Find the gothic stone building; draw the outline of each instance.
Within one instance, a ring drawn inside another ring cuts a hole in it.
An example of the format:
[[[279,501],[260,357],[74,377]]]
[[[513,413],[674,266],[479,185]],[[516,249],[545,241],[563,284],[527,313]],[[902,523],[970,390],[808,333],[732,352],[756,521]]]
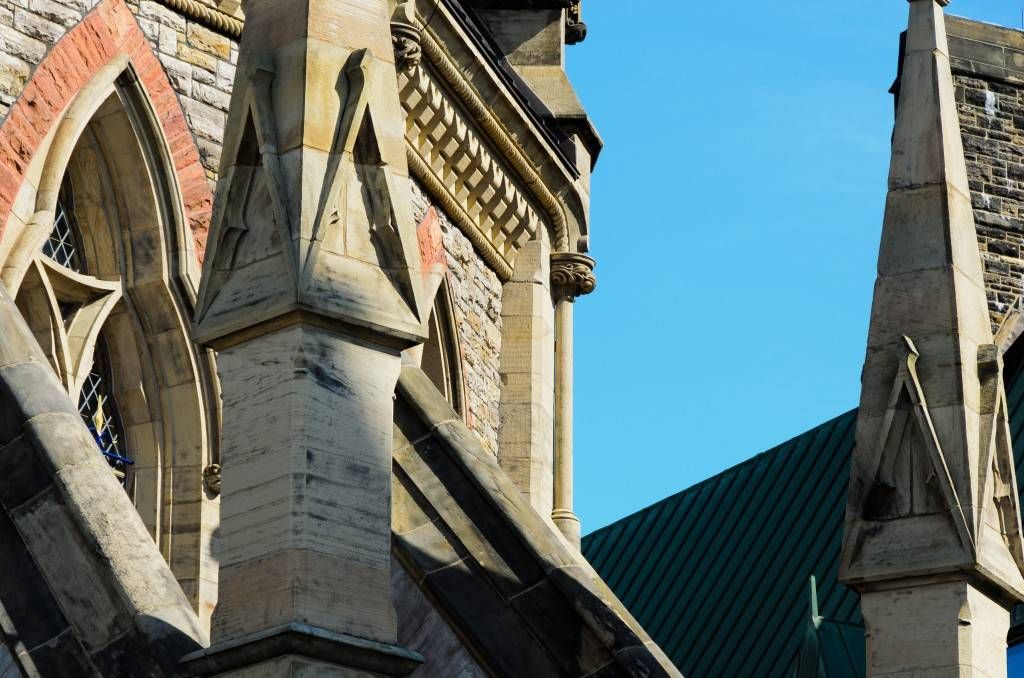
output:
[[[595,287],[588,228],[589,175],[602,145],[564,74],[564,49],[586,37],[579,2],[565,0],[247,0],[9,0],[0,6],[0,521],[0,676],[25,676],[438,676],[649,678],[681,675],[580,554],[580,523],[572,510],[573,303]],[[859,594],[868,676],[1003,678],[1010,607],[1024,597],[1023,552],[1002,355],[1020,333],[1018,70],[1024,49],[1009,37],[994,43],[970,24],[949,44],[941,0],[911,0],[877,283],[846,498],[845,531],[835,576]],[[768,664],[748,661],[744,668],[693,675],[762,676]],[[700,614],[672,634],[718,629],[722,623]],[[692,602],[667,596],[657,608],[678,611]],[[716,506],[699,529],[710,528],[726,510]],[[771,556],[790,558],[784,543]]]
[[[589,176],[602,144],[564,74],[564,49],[586,37],[579,4],[562,0],[248,0],[11,0],[0,3],[0,618],[1,676],[672,676],[678,673],[579,554],[580,523],[572,511],[572,322],[574,301],[596,285],[588,245]]]

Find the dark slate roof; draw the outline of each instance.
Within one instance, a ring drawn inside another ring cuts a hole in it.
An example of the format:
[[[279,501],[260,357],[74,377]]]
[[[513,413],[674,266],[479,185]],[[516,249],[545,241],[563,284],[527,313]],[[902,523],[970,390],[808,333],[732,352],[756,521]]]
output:
[[[818,628],[824,665],[821,676],[847,678],[850,664],[863,667],[863,639],[850,629],[862,625],[857,594],[837,581],[849,469],[857,413],[855,409],[724,472],[585,537],[582,552],[643,627],[688,678],[727,676],[792,677],[807,644],[811,616],[808,579],[816,576],[820,614],[826,623]],[[1006,357],[1007,394],[1019,486],[1024,470],[1024,362],[1019,356],[1024,347],[1016,346]],[[1024,621],[1020,606],[1013,621]]]

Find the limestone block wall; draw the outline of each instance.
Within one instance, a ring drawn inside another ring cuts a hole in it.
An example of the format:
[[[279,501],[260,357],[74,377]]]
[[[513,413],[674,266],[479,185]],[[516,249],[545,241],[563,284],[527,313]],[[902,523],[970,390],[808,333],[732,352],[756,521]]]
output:
[[[11,107],[24,88],[33,70],[54,44],[90,10],[95,6],[97,0],[0,0],[0,115],[5,119]]]
[[[958,108],[979,242],[984,265],[985,279],[993,325],[997,329],[1008,311],[1019,305],[1024,283],[1024,262],[1021,257],[1024,240],[1024,91],[1017,87],[976,77],[961,75],[956,78]]]
[[[236,42],[152,0],[127,0],[143,31],[164,67],[172,86],[176,91],[190,127],[204,166],[213,186],[218,171],[224,131],[237,60],[238,46]]]
[[[998,329],[1008,314],[1016,309],[1019,314],[1024,293],[1024,83],[1024,34],[1010,29],[949,17],[947,23],[956,97],[975,219],[983,265],[993,330]]]
[[[441,209],[432,203],[427,193],[418,183],[413,182],[413,203],[415,220],[421,221],[430,207],[434,206],[438,213],[449,270],[449,283],[452,294],[452,305],[458,330],[466,385],[467,415],[469,427],[478,434],[485,448],[497,455],[498,438],[500,386],[499,357],[501,338],[501,303],[502,287],[498,278],[473,248],[471,242]]]

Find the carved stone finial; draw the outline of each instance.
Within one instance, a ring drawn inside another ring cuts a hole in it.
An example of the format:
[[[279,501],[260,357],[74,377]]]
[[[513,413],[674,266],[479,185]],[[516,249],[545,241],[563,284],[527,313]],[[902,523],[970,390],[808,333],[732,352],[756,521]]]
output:
[[[590,257],[582,254],[570,252],[556,252],[551,255],[551,281],[556,299],[573,298],[591,293],[596,288],[596,278],[593,272],[596,262]]]
[[[399,71],[410,72],[419,66],[422,56],[421,43],[421,30],[417,24],[415,17],[415,3],[411,0],[405,0],[399,3],[391,19],[392,42],[395,54],[395,61],[396,67]]]
[[[574,45],[583,42],[587,35],[587,26],[581,19],[581,1],[576,1],[567,8],[566,15],[566,25],[565,42],[569,45]]]

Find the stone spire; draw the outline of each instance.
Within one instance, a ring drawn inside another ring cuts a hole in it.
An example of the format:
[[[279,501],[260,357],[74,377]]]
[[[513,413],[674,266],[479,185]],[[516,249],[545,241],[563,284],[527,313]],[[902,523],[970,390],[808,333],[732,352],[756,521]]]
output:
[[[200,675],[289,676],[403,675],[416,667],[419,656],[395,646],[397,631],[390,590],[391,486],[393,397],[403,350],[424,341],[430,304],[412,214],[388,0],[248,0],[244,27],[196,321],[196,337],[218,350],[217,363],[223,395],[220,597],[212,620],[212,648],[188,660],[187,668]]]
[[[993,342],[950,69],[943,11],[948,0],[912,0],[889,176],[889,184],[865,364],[848,503],[841,578],[860,591],[868,635],[868,675],[937,670],[941,666],[972,666],[970,675],[1005,676],[1005,639],[1009,620],[1007,606],[1024,596],[1024,556],[999,354]]]

